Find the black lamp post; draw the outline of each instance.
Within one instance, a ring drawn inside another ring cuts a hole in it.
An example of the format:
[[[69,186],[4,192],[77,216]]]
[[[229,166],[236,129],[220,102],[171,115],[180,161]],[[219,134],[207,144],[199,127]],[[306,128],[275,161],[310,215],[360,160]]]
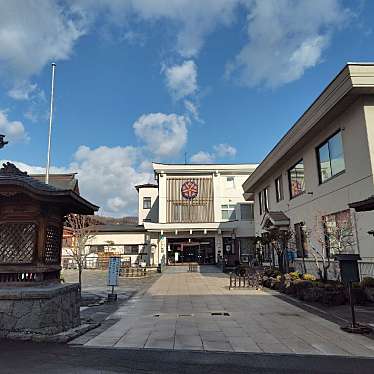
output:
[[[0,134],[0,149],[3,148],[7,143],[8,145],[8,142],[4,140],[5,135]]]

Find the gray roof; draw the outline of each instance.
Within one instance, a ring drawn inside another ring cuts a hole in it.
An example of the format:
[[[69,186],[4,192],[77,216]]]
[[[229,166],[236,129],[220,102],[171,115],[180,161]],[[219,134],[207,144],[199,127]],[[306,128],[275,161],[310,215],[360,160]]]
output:
[[[108,224],[106,225],[99,225],[95,226],[96,231],[101,232],[144,232],[146,231],[143,225],[125,224]]]
[[[59,189],[67,190],[71,190],[75,192],[79,193],[78,181],[75,176],[76,176],[76,173],[71,173],[69,174],[50,174],[49,177],[49,184]],[[39,181],[44,183],[45,179],[45,174],[30,174],[30,176],[38,180]]]
[[[147,184],[143,184],[137,185],[135,187],[138,192],[140,188],[158,188],[158,185],[157,184],[149,183],[145,183]]]

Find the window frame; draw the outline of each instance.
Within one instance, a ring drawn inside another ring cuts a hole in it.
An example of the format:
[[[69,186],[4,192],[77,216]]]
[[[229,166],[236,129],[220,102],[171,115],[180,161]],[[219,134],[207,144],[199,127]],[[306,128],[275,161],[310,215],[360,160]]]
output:
[[[254,219],[254,208],[253,203],[241,203],[239,204],[240,208],[240,220],[242,221],[246,221],[246,222],[255,220]],[[243,219],[242,211],[242,207],[245,206],[249,208],[249,212],[248,217],[250,218],[246,219]]]
[[[287,172],[288,176],[288,184],[289,190],[290,200],[302,195],[305,193],[305,167],[304,162],[302,157],[301,159],[290,167]],[[299,193],[295,195],[292,195],[291,175],[291,170],[295,169],[296,166],[301,163],[302,163],[304,168],[304,190]]]
[[[265,187],[262,192],[263,192],[264,209],[264,212],[269,212],[269,187]]]
[[[334,225],[337,226],[339,222],[339,215],[343,215],[346,214],[349,219],[349,223],[351,231],[350,235],[347,235],[347,237],[351,237],[354,242],[355,236],[354,228],[353,226],[354,224],[352,219],[352,215],[350,209],[345,209],[343,210],[327,214],[321,217],[322,221],[325,245],[325,253],[326,257],[330,258],[334,258],[338,253],[335,249],[337,248],[332,245],[332,241],[329,237],[328,219],[332,217],[334,218]],[[344,253],[354,253],[354,244],[352,247],[353,252],[341,252]]]
[[[345,173],[346,168],[345,165],[344,148],[343,143],[342,130],[338,129],[315,148],[316,155],[317,161],[318,176],[319,182],[320,185],[325,183]],[[332,174],[331,159],[330,152],[329,141],[337,135],[339,134],[340,133],[341,138],[342,152],[344,164],[344,169],[339,172],[335,174]],[[329,154],[329,160],[330,166],[331,176],[323,181],[322,180],[321,160],[320,157],[320,149],[326,145],[327,143]]]
[[[259,212],[261,216],[263,213],[263,201],[262,192],[261,190],[258,194],[259,204]]]
[[[232,204],[228,203],[229,204],[221,204],[221,219],[224,221],[233,221],[237,220],[236,204]],[[227,212],[229,218],[224,218],[223,216],[223,212]],[[230,218],[232,213],[234,213],[234,218]],[[231,214],[230,213],[231,211]]]
[[[145,209],[150,210],[152,207],[152,198],[147,196],[143,197],[143,209]],[[147,201],[148,202],[149,200],[149,207],[144,206],[146,205],[145,202]]]
[[[275,180],[275,187],[276,197],[276,201],[279,202],[283,200],[284,200],[283,182],[283,177],[281,173]],[[279,188],[277,183],[279,180]]]

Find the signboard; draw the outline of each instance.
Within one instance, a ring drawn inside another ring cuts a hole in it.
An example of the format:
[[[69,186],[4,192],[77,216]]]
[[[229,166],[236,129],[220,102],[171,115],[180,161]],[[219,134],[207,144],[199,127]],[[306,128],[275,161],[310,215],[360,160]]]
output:
[[[108,281],[107,285],[110,286],[118,286],[118,281],[119,273],[120,269],[121,259],[120,257],[110,257],[109,261],[108,272]]]
[[[181,192],[183,197],[186,199],[191,200],[195,198],[198,194],[198,184],[193,181],[187,181],[185,182],[184,182],[181,188]]]

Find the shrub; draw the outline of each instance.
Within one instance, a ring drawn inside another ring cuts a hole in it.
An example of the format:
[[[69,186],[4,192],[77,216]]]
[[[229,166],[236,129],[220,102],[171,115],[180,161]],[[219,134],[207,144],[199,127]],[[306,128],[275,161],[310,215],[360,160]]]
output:
[[[361,287],[364,288],[374,288],[374,278],[372,277],[364,277],[361,282]]]
[[[316,277],[314,275],[307,273],[303,275],[302,279],[310,281],[316,281]]]
[[[301,274],[297,271],[293,271],[295,272],[290,272],[289,275],[290,276],[292,280],[296,280],[301,278]]]
[[[264,270],[264,275],[268,277],[275,278],[280,275],[281,275],[281,272],[279,270],[272,268],[268,268]]]

